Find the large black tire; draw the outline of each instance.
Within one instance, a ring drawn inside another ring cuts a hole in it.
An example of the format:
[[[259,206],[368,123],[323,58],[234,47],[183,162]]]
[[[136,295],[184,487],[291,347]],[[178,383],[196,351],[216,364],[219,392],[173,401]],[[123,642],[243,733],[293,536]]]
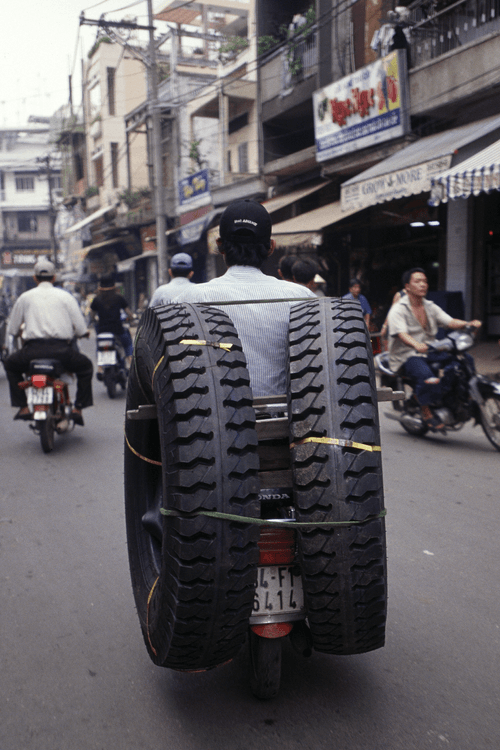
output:
[[[318,442],[298,443],[306,438],[334,438],[371,446],[380,446],[380,436],[376,384],[370,340],[359,305],[350,301],[327,298],[292,306],[290,323],[290,382],[288,391],[291,452],[297,520],[309,522],[336,521],[362,521],[360,525],[312,528],[299,534],[299,550],[308,620],[315,650],[340,655],[363,653],[383,646],[385,637],[386,603],[386,559],[384,518],[378,516],[384,510],[381,453],[357,447],[346,447]]]
[[[500,452],[500,397],[491,395],[484,398],[484,403],[480,407],[480,413],[481,425],[487,438],[496,449]]]
[[[250,684],[253,695],[261,700],[268,700],[276,696],[279,691],[281,679],[282,638],[275,638],[271,639],[260,637],[250,630],[249,634],[250,670]]]
[[[148,310],[142,318],[135,345],[135,355],[127,390],[127,411],[145,404],[157,404],[157,420],[126,421],[125,490],[127,536],[132,585],[143,634],[150,657],[158,665],[184,670],[210,669],[234,657],[244,642],[253,603],[258,557],[259,526],[195,515],[199,510],[216,511],[251,517],[259,517],[257,436],[246,362],[234,327],[226,314],[213,308],[188,305],[168,305]],[[232,344],[232,350],[180,343],[187,338]],[[193,516],[171,517],[158,514],[161,507]]]
[[[47,419],[40,422],[40,436],[41,446],[44,453],[50,453],[54,448],[54,419],[50,410],[47,415]]]

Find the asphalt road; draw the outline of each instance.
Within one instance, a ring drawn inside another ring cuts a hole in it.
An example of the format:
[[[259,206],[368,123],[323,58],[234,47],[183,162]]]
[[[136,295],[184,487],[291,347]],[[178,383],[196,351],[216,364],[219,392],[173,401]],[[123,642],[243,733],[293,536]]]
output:
[[[46,456],[25,423],[13,422],[3,370],[0,374],[1,507],[0,511],[1,679],[0,750],[196,750],[327,750],[422,750],[428,748],[487,750],[500,747],[500,596],[497,531],[500,526],[499,482],[500,458],[478,428],[467,427],[457,435],[419,440],[406,435],[397,424],[382,417],[382,439],[388,518],[389,611],[386,648],[354,657],[332,657],[316,654],[306,660],[285,648],[281,692],[275,700],[262,704],[251,696],[246,674],[246,652],[227,666],[208,673],[187,675],[155,667],[146,653],[133,603],[125,542],[122,479],[124,397],[109,401],[102,384],[95,382],[95,407],[85,412],[86,426],[57,439],[54,452]]]

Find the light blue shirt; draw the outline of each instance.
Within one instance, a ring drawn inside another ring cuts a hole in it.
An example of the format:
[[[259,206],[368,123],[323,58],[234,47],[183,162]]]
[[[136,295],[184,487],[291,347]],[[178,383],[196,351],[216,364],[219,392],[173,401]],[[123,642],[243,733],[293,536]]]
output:
[[[226,312],[234,323],[246,355],[251,384],[254,396],[279,395],[285,394],[287,377],[289,316],[291,302],[284,302],[232,305],[224,305],[219,308]],[[266,275],[259,269],[249,266],[231,266],[224,275],[209,282],[188,287],[176,298],[176,302],[216,302],[230,301],[317,298],[312,291],[303,286]]]
[[[159,286],[154,293],[148,307],[152,307],[163,304],[167,304],[174,301],[179,293],[182,293],[185,288],[194,285],[187,277],[176,276],[171,279],[169,283]]]
[[[368,314],[370,315],[372,314],[372,310],[365,296],[360,293],[356,299],[353,294],[350,292],[345,295],[341,298],[357,301],[360,303],[362,310],[364,316]]]

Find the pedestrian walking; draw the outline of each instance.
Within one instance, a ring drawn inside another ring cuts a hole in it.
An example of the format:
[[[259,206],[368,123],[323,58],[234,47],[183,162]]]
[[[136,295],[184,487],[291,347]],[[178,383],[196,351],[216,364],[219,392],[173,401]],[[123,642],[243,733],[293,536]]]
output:
[[[350,279],[349,288],[349,292],[343,296],[343,299],[349,299],[360,302],[365,322],[368,329],[370,325],[370,317],[372,313],[371,307],[365,296],[361,294],[361,282],[356,278]]]

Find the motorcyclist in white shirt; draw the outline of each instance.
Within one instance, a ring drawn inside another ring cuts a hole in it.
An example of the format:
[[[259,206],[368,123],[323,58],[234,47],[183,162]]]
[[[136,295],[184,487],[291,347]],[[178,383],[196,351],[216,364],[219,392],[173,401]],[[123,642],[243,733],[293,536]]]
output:
[[[67,371],[75,373],[77,378],[77,389],[72,418],[76,424],[83,425],[82,409],[93,405],[92,388],[93,366],[91,360],[75,348],[72,344],[73,339],[85,337],[89,335],[86,323],[76,300],[64,290],[54,287],[56,272],[54,264],[47,259],[40,259],[34,267],[34,276],[37,286],[20,295],[13,308],[9,321],[7,333],[15,337],[20,335],[23,326],[23,345],[21,349],[10,354],[4,362],[10,389],[11,404],[19,409],[13,419],[30,419],[30,411],[26,403],[26,394],[18,385],[22,380],[31,360],[41,358],[58,359]]]

